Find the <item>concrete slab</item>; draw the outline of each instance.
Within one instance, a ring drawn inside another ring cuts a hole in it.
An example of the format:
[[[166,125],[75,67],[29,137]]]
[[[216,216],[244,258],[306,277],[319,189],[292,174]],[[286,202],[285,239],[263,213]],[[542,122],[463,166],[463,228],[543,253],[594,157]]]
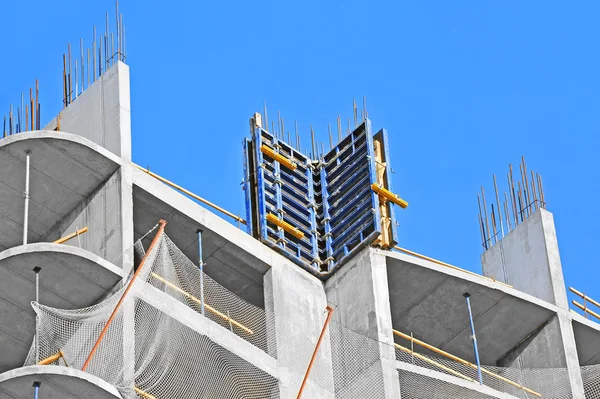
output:
[[[0,140],[0,247],[7,248],[22,244],[23,218],[25,179],[25,150],[31,151],[29,231],[29,242],[34,242],[42,236],[56,223],[118,169],[121,162],[118,157],[96,144],[82,137],[68,133],[42,130],[17,134]]]
[[[38,243],[11,248],[0,253],[0,330],[0,350],[3,354],[0,364],[0,373],[22,365],[32,343],[35,331],[35,315],[30,303],[35,300],[35,274],[32,267],[38,266],[42,268],[40,275],[40,302],[49,306],[67,309],[81,308],[90,306],[101,298],[121,280],[121,269],[101,258],[85,250],[76,247],[47,243]]]
[[[492,365],[531,333],[556,314],[557,308],[553,305],[503,285],[439,265],[435,263],[395,252],[379,251],[387,256],[388,278],[393,327],[408,334],[413,333],[416,338],[468,360],[474,361],[470,327],[466,305],[463,293],[470,293],[481,360],[483,364]],[[396,338],[397,342],[408,347],[408,341]]]
[[[417,393],[414,396],[430,398],[463,398],[467,399],[472,398],[485,399],[490,398],[513,399],[517,399],[515,396],[495,390],[487,386],[467,381],[460,378],[411,364],[397,361],[396,365],[398,369],[409,373],[418,374],[421,379],[422,384],[420,389],[414,384],[411,386],[402,386],[402,380],[411,378],[405,373],[400,373],[401,384],[401,388],[408,388],[406,394],[412,397],[411,393]],[[433,387],[432,384],[427,384],[428,380],[436,380],[443,385]],[[441,386],[445,387],[442,391]]]
[[[59,398],[64,399],[111,399],[122,398],[117,389],[113,386],[100,378],[76,369],[57,366],[29,366],[16,369],[0,374],[0,397],[7,399],[29,399],[34,397],[33,382],[40,382],[39,399]]]
[[[222,285],[244,299],[264,309],[263,278],[273,262],[273,256],[280,256],[235,226],[206,209],[197,203],[134,167],[133,173],[134,219],[135,241],[143,236],[161,219],[167,219],[166,233],[177,246],[195,263],[198,259],[198,246],[197,229],[203,229],[203,240],[202,247],[206,273]],[[152,234],[143,241],[146,248],[153,236]]]
[[[576,313],[571,313],[573,329],[579,361],[581,366],[593,365],[600,364],[600,324],[586,318]]]

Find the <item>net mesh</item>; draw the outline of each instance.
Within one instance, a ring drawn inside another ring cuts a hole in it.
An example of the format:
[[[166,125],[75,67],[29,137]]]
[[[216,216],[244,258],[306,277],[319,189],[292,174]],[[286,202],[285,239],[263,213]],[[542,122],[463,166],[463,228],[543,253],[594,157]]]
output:
[[[151,288],[165,293],[211,320],[223,329],[222,334],[233,333],[266,353],[269,346],[266,331],[267,317],[265,311],[241,299],[203,273],[201,286],[201,272],[172,242],[166,235],[162,234],[154,247],[148,254],[143,268],[112,321],[86,370],[116,386],[125,398],[158,398],[163,399],[189,397],[202,398],[279,398],[277,379],[176,319],[171,317],[143,299],[143,292],[152,293]],[[32,303],[39,320],[39,360],[50,358],[59,353],[63,355],[51,363],[81,369],[101,332],[126,288],[124,286],[111,297],[96,305],[84,309],[70,310],[57,309]],[[35,340],[24,365],[36,364]]]
[[[296,398],[327,314],[322,312],[313,326],[300,323],[278,324],[272,314],[241,299],[200,271],[197,265],[187,259],[166,235],[162,234],[146,257],[144,267],[116,313],[86,371],[116,386],[124,398],[164,399],[195,398]],[[351,330],[332,320],[325,334],[305,389],[303,398],[357,398],[372,399],[400,397],[407,398],[477,398],[500,397],[535,398],[534,395],[486,374],[482,375],[484,384],[497,391],[499,395],[483,394],[477,391],[477,370],[446,358],[427,355],[417,356]],[[39,320],[39,359],[53,358],[52,364],[81,369],[126,288],[124,287],[102,302],[88,308],[73,310],[56,309],[32,303]],[[545,398],[564,399],[572,397],[567,369],[527,369],[492,367],[485,366],[487,370],[540,393]],[[180,306],[223,336],[246,341],[246,351],[251,348],[276,365],[276,371],[268,372],[254,360],[239,352],[234,353],[213,335],[201,331],[178,317],[176,306]],[[600,365],[581,367],[586,397],[600,399]],[[396,367],[396,361],[464,380],[469,380],[465,388],[451,383],[452,379],[436,378]],[[157,293],[174,300],[167,311],[148,298]],[[24,365],[36,364],[35,341]],[[202,312],[209,321],[201,318]]]
[[[542,395],[543,398],[562,399],[572,398],[571,385],[567,368],[514,368],[487,366],[481,366],[486,370],[523,386]],[[478,375],[476,369],[444,357],[419,354],[415,355],[396,348],[396,356],[399,361],[462,379],[472,381],[478,384]],[[600,399],[600,365],[581,366],[581,372],[586,398]],[[531,392],[512,385],[507,382],[488,374],[482,373],[483,384],[497,391],[519,398],[533,398],[538,397]],[[417,384],[418,378],[407,375],[405,380],[401,379],[401,388],[404,396],[405,389],[410,390],[411,385]],[[430,385],[423,385],[425,392],[430,392]],[[447,398],[462,397],[448,394]],[[409,372],[398,371],[402,374],[414,374]],[[428,397],[438,397],[432,394]],[[419,398],[425,396],[414,396]]]
[[[416,373],[403,370],[398,371],[403,399],[445,399],[449,398],[474,399],[493,399],[494,397],[450,383]]]

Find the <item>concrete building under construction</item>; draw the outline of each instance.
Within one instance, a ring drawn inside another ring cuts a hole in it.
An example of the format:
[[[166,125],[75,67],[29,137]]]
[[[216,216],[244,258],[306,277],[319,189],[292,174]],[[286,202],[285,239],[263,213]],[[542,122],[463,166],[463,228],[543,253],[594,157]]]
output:
[[[354,127],[340,135],[329,153],[315,145],[308,152],[268,122],[267,110],[250,118],[250,135],[244,142],[246,217],[236,216],[132,162],[130,86],[122,22],[118,17],[112,51],[102,36],[87,53],[82,48],[79,77],[71,68],[71,54],[65,55],[63,110],[43,127],[35,95],[12,116],[0,142],[0,398],[146,398],[363,398],[367,399],[508,398],[600,398],[600,325],[587,316],[599,317],[592,307],[600,304],[571,288],[581,299],[584,316],[569,309],[553,217],[546,207],[541,178],[521,165],[518,183],[509,172],[507,194],[501,198],[496,187],[490,213],[482,195],[479,221],[482,235],[482,275],[403,249],[397,241],[395,220],[408,203],[395,194],[387,173],[394,154],[389,154],[386,131],[372,132],[367,110],[354,110]]]

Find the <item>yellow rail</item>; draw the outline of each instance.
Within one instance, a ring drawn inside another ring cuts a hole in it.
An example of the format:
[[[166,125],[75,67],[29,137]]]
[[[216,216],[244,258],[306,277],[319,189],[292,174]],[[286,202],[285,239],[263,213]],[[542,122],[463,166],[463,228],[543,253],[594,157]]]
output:
[[[572,287],[569,287],[569,290],[579,296],[586,301],[591,303],[596,306],[600,308],[600,303],[599,303],[585,294],[580,292]]]
[[[157,399],[156,397],[144,391],[137,387],[134,387],[135,392],[139,394],[141,396],[147,399]]]
[[[57,361],[61,358],[65,358],[64,357],[63,353],[59,350],[58,353],[55,354],[45,359],[41,360],[38,364],[39,365],[47,365],[53,363]]]
[[[475,382],[475,380],[469,377],[447,367],[439,363],[420,354],[410,350],[400,345],[395,343],[394,345],[396,348],[412,355],[445,371],[459,377],[471,382]]]
[[[54,244],[62,244],[70,240],[75,237],[87,232],[88,231],[88,227],[85,227],[81,229],[76,231],[76,232],[70,234],[55,241],[54,240]]]
[[[294,170],[297,168],[297,164],[280,154],[275,152],[274,150],[269,147],[265,145],[261,145],[260,150],[261,148],[261,153],[262,152],[281,164],[292,170]]]
[[[597,313],[589,309],[583,305],[579,303],[574,300],[572,300],[572,304],[574,305],[586,313],[590,314],[591,315],[600,320],[600,315]]]
[[[250,334],[255,334],[252,330],[231,318],[227,315],[217,310],[204,302],[205,309],[211,312],[243,330]],[[155,278],[171,288],[179,292],[185,296],[198,304],[202,305],[202,301],[197,298],[191,294],[183,290],[174,284],[165,279],[152,271],[151,275]]]
[[[407,208],[409,203],[398,196],[398,195],[394,194],[385,188],[374,182],[371,186],[372,190],[374,191],[382,197],[391,202],[403,208]]]
[[[514,288],[512,286],[507,284],[485,276],[475,273],[441,261],[435,259],[415,252],[409,250],[398,246],[396,246],[393,248],[399,251],[413,256],[425,260],[430,261],[437,264],[478,277],[481,278],[487,279],[510,288]]]
[[[142,167],[134,163],[131,163],[136,167],[142,171],[162,182],[175,189],[205,204],[223,213],[237,221],[245,225],[248,223],[242,218],[197,195],[182,187]]]
[[[272,223],[280,227],[285,231],[291,234],[295,237],[299,239],[301,239],[304,237],[304,233],[299,230],[299,229],[288,223],[280,219],[275,215],[271,213],[270,212],[267,216],[267,220]]]
[[[394,335],[401,337],[432,351],[464,365],[472,368],[476,370],[478,369],[478,366],[474,364],[440,349],[424,342],[414,338],[397,330],[393,330]],[[487,370],[482,367],[481,372],[491,376],[515,387],[521,389],[538,397],[543,397],[540,393],[534,391],[506,378],[496,374]]]

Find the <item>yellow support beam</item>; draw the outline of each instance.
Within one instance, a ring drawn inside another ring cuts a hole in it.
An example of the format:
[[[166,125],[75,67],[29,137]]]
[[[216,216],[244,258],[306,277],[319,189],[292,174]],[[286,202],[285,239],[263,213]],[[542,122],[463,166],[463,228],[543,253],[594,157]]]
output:
[[[396,348],[412,355],[447,372],[456,376],[462,378],[471,382],[475,382],[475,380],[450,368],[443,365],[418,353],[417,353],[398,344],[394,343],[394,345]]]
[[[580,297],[585,301],[590,303],[600,308],[600,303],[599,303],[585,294],[580,292],[572,287],[569,287],[569,290],[574,293]]]
[[[224,319],[243,330],[249,334],[255,334],[252,330],[238,322],[233,319],[227,315],[217,310],[205,302],[204,305],[205,309]],[[202,305],[202,303],[199,299],[170,282],[159,275],[153,272],[150,274],[156,279],[160,281],[171,288],[179,292],[185,296],[198,304]]]
[[[572,304],[574,305],[586,313],[591,315],[600,320],[600,315],[597,313],[589,309],[583,305],[579,303],[574,300],[572,300]]]
[[[157,399],[156,397],[144,391],[139,388],[134,386],[134,388],[135,392],[146,399]]]
[[[263,153],[274,159],[276,161],[283,165],[292,170],[294,170],[297,168],[297,164],[280,154],[275,152],[274,150],[267,146],[263,144],[260,148],[262,153]]]
[[[64,356],[60,350],[59,352],[45,359],[41,360],[38,364],[39,365],[47,365],[53,363],[57,361]]]
[[[270,212],[267,216],[267,220],[272,223],[283,229],[285,231],[291,234],[298,239],[300,239],[304,238],[304,233],[302,232],[297,228],[290,224],[280,219],[275,215],[271,213]]]
[[[377,183],[373,183],[371,186],[372,190],[374,191],[383,198],[403,208],[408,208],[408,202],[404,200],[397,195],[391,192]]]
[[[396,330],[393,330],[393,334],[400,337],[410,341],[416,344],[459,363],[477,370],[478,366],[459,357],[442,350],[432,345],[426,343],[408,335]],[[500,380],[515,387],[523,390],[529,393],[538,397],[542,397],[541,394],[528,388],[523,386],[520,384],[487,370],[481,366],[481,372]]]
[[[88,231],[88,227],[85,227],[81,229],[76,231],[76,232],[70,234],[55,241],[54,240],[54,244],[62,244],[68,241],[73,238],[77,237],[77,236],[87,232]]]

